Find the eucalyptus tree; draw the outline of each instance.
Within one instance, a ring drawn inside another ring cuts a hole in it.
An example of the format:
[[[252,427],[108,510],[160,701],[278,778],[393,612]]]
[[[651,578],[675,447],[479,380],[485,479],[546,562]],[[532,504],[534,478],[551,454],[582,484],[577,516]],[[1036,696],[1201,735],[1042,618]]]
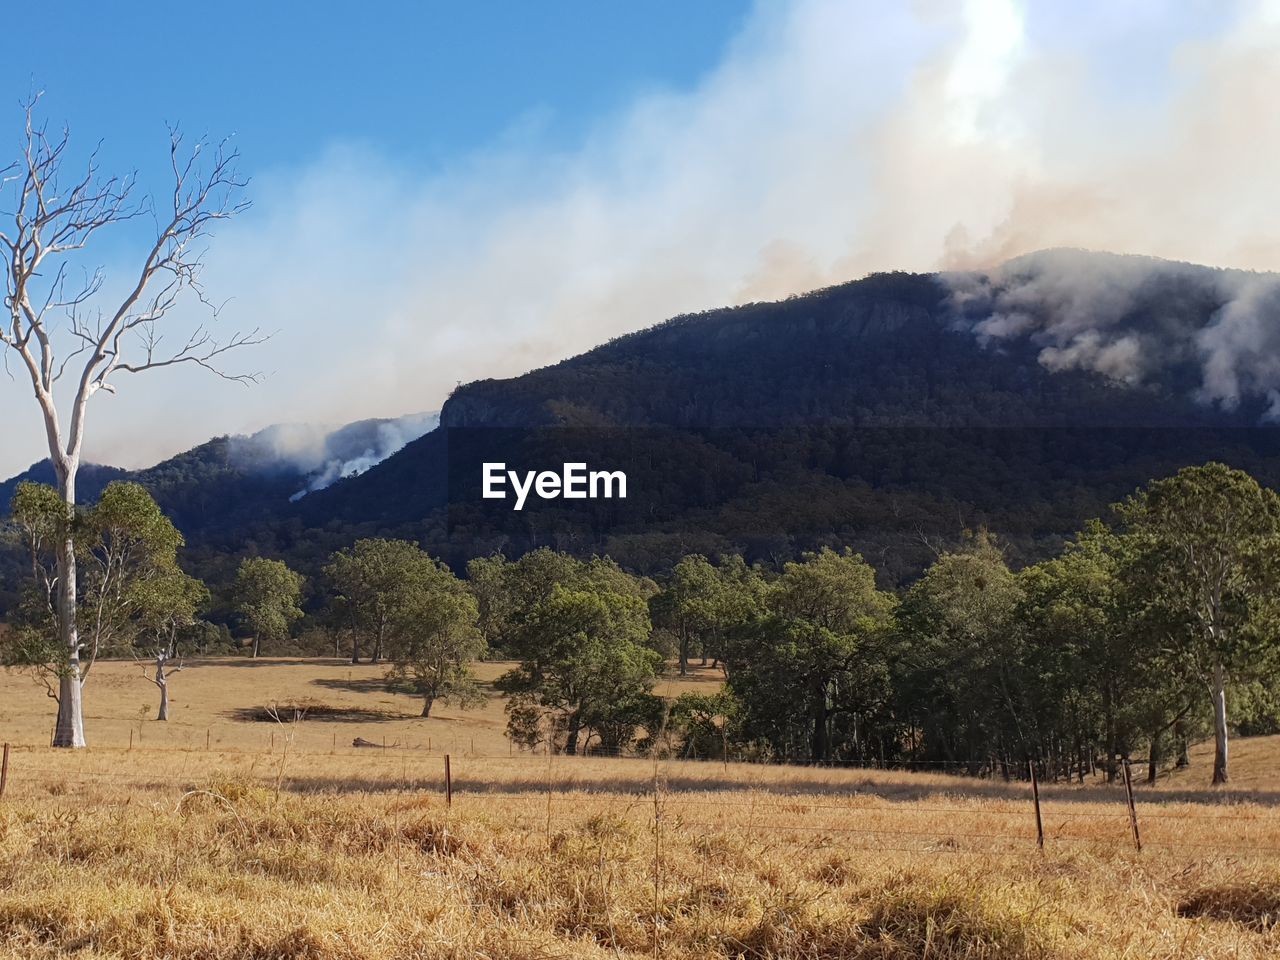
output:
[[[304,615],[300,606],[305,578],[288,567],[284,561],[258,557],[244,558],[239,566],[233,590],[237,610],[252,634],[252,655],[255,659],[260,654],[263,641],[279,642],[288,638],[293,624]]]
[[[32,669],[42,679],[50,696],[62,704],[69,682],[79,699],[96,659],[103,653],[136,652],[136,646],[189,622],[204,594],[203,586],[182,572],[176,558],[184,539],[143,486],[119,481],[109,485],[94,506],[67,516],[63,499],[53,487],[26,482],[19,486],[12,501],[12,516],[27,542],[34,577],[14,644],[6,649],[5,662]],[[80,569],[75,600],[82,619],[78,633],[80,653],[74,674],[69,676],[57,613],[60,546],[68,539],[75,543]]]
[[[89,405],[98,392],[113,393],[126,376],[167,367],[193,364],[235,381],[255,378],[227,373],[218,363],[227,352],[260,341],[256,332],[217,337],[208,322],[173,330],[177,306],[189,296],[212,308],[201,284],[202,243],[214,225],[245,209],[238,196],[244,182],[235,174],[236,152],[223,143],[197,142],[188,150],[178,130],[170,130],[169,155],[172,187],[157,200],[138,196],[134,177],[102,176],[94,153],[73,173],[68,131],[52,132],[36,118],[37,96],[27,101],[19,158],[0,168],[0,184],[9,196],[0,202],[0,250],[4,255],[5,298],[0,333],[0,350],[12,356],[31,386],[62,506],[52,585],[53,611],[61,650],[55,747],[85,746],[82,697],[85,644],[80,635],[77,551],[73,518]],[[142,245],[132,273],[121,283],[109,283],[102,270],[85,271],[88,247],[108,228],[142,218],[155,224],[154,234]]]
[[[183,669],[184,664],[179,647],[182,632],[196,623],[198,610],[209,600],[209,592],[203,583],[176,568],[148,582],[140,592],[142,631],[136,643],[135,657],[143,667],[143,676],[157,687],[159,699],[156,721],[167,721],[169,710],[169,686],[172,676]]]
[[[484,696],[471,670],[471,662],[483,656],[487,645],[477,626],[478,614],[476,600],[467,587],[443,564],[422,553],[423,560],[405,572],[409,588],[406,601],[393,622],[388,644],[391,666],[388,677],[393,687],[405,688],[423,699],[421,717],[428,718],[436,701],[452,702],[464,707],[483,703]]]
[[[736,555],[721,557],[718,565],[713,565],[704,555],[690,554],[678,561],[661,590],[650,599],[650,611],[655,624],[675,634],[680,675],[687,675],[689,661],[696,646],[705,665],[712,656],[719,663],[724,640],[730,632],[757,614],[764,587],[759,574]]]
[[[760,615],[736,630],[725,654],[730,689],[744,711],[743,730],[748,738],[766,740],[777,753],[801,755],[815,761],[864,755],[867,751],[866,722],[886,705],[889,695],[887,651],[895,599],[875,586],[875,571],[857,553],[825,550],[785,565],[782,575],[767,590]]]
[[[636,595],[615,592],[587,582],[569,587],[557,585],[547,597],[537,603],[525,624],[520,665],[499,678],[499,689],[510,695],[508,733],[513,739],[530,748],[542,739],[563,737],[563,751],[572,756],[580,751],[584,735],[597,737],[601,750],[615,753],[628,743],[638,727],[656,724],[658,700],[650,694],[661,665],[661,655],[649,645],[651,625],[644,599]],[[541,719],[550,720],[550,730],[543,729]]]
[[[963,762],[974,772],[987,758],[1009,755],[1008,739],[1014,740],[1021,755],[1028,741],[1027,716],[1018,676],[1022,659],[1013,615],[1022,595],[1016,575],[1007,567],[1000,547],[983,531],[957,550],[941,554],[905,596],[897,617],[900,647],[893,665],[903,714],[927,758]]]
[[[1117,507],[1123,532],[1136,556],[1132,575],[1153,614],[1173,636],[1183,638],[1183,649],[1207,692],[1213,716],[1215,748],[1212,784],[1223,784],[1229,781],[1229,727],[1227,693],[1229,684],[1262,675],[1275,675],[1280,626],[1280,497],[1244,472],[1217,462],[1184,469],[1173,476],[1153,482]]]
[[[642,727],[652,735],[660,722],[661,702],[651,694],[663,658],[651,645],[652,625],[647,604],[658,588],[651,581],[628,574],[610,559],[595,557],[585,561],[542,548],[511,562],[497,556],[472,562],[469,568],[473,586],[481,597],[481,622],[491,643],[521,662],[498,680],[499,689],[508,694],[508,736],[525,747],[555,741],[572,755],[591,741],[608,753],[624,748]]]
[[[665,627],[675,633],[680,676],[687,675],[691,653],[695,643],[705,655],[710,640],[719,625],[723,587],[717,570],[705,557],[698,555],[687,555],[677,562],[664,588],[650,600],[650,609],[655,623]]]
[[[1100,746],[1108,779],[1116,778],[1119,761],[1146,741],[1149,780],[1155,780],[1169,731],[1185,721],[1196,703],[1196,688],[1184,650],[1183,624],[1158,605],[1151,604],[1141,577],[1135,575],[1135,556],[1129,540],[1095,520],[1065,546],[1060,555],[1023,570],[1019,577],[1024,594],[1014,614],[1023,639],[1023,678],[1030,688],[1028,715],[1036,727],[1037,746],[1054,772],[1068,773],[1072,765],[1082,777]]]
[[[324,571],[353,624],[352,664],[358,663],[361,649],[360,640],[362,634],[371,638],[370,663],[376,664],[382,661],[385,649],[398,624],[403,621],[410,606],[416,602],[421,579],[435,569],[434,561],[415,543],[403,540],[368,538],[358,540],[350,547],[333,553]]]

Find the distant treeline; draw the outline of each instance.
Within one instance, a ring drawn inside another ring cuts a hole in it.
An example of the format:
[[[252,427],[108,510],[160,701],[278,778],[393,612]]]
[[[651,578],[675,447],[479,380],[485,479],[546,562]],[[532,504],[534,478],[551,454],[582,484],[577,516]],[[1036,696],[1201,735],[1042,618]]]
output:
[[[656,578],[633,574],[608,557],[581,558],[546,548],[471,560],[461,578],[413,541],[366,538],[333,553],[318,575],[306,579],[281,561],[252,557],[240,561],[231,588],[215,600],[176,564],[183,538],[138,484],[113,482],[96,505],[67,522],[56,495],[37,484],[20,485],[13,504],[14,530],[26,546],[33,576],[4,642],[5,661],[48,678],[60,665],[51,609],[51,553],[64,523],[73,522],[82,559],[81,634],[87,657],[129,654],[156,658],[158,671],[185,654],[227,652],[231,633],[204,620],[202,611],[223,609],[256,653],[334,653],[388,664],[387,684],[422,697],[424,717],[439,700],[470,704],[480,696],[469,664],[486,655],[519,662],[497,684],[507,698],[508,734],[521,747],[579,753],[669,752],[685,756],[752,758],[811,763],[932,763],[958,770],[1024,775],[1029,761],[1050,777],[1084,776],[1099,764],[1112,776],[1121,758],[1146,758],[1153,778],[1162,764],[1186,764],[1188,745],[1212,731],[1216,739],[1215,783],[1226,780],[1228,734],[1280,730],[1280,497],[1244,472],[1211,462],[1153,482],[1115,506],[1109,521],[1091,520],[1052,557],[1013,571],[995,534],[977,529],[956,545],[927,544],[935,559],[907,589],[883,590],[871,564],[850,549],[826,548],[780,564],[747,563],[741,556],[688,554]],[[665,700],[653,692],[668,659],[684,674],[693,660],[724,670],[724,692]]]

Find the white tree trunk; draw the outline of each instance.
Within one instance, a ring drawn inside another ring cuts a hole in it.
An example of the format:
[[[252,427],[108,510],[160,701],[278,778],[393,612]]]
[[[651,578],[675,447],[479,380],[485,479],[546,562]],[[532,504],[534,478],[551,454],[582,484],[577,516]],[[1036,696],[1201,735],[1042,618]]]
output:
[[[56,600],[56,610],[61,646],[66,658],[62,666],[59,677],[58,713],[53,746],[60,747],[80,748],[85,746],[82,703],[82,674],[77,619],[77,571],[74,542],[69,531],[59,546],[57,559],[58,585]],[[69,512],[74,511],[75,497],[76,464],[58,465],[59,491]]]
[[[156,682],[160,693],[160,699],[158,713],[156,717],[157,721],[168,721],[168,710],[169,702],[167,686],[167,678],[164,678],[163,667],[157,668],[157,678]]]
[[[1215,667],[1213,694],[1213,705],[1215,736],[1215,752],[1212,785],[1226,784],[1229,780],[1228,767],[1228,758],[1229,746],[1227,724],[1227,713],[1225,693],[1225,669],[1220,661]]]
[[[154,324],[164,319],[184,291],[193,291],[207,305],[199,286],[200,240],[213,225],[245,208],[234,196],[245,184],[233,171],[237,154],[219,143],[203,177],[196,165],[203,141],[180,160],[181,134],[171,130],[171,160],[174,179],[171,206],[131,201],[132,178],[100,178],[92,161],[84,175],[58,181],[69,133],[50,140],[35,115],[39,94],[31,95],[25,105],[25,142],[21,160],[0,170],[4,183],[16,182],[17,206],[0,230],[0,270],[5,273],[4,322],[0,324],[0,350],[14,351],[27,371],[44,420],[51,462],[58,476],[58,489],[70,515],[76,504],[75,488],[88,401],[99,390],[113,392],[115,376],[192,363],[230,380],[255,383],[257,375],[229,375],[217,368],[218,358],[229,351],[263,341],[256,331],[218,341],[206,325],[197,325],[174,353],[156,352],[162,338],[154,334]],[[81,699],[85,676],[77,625],[77,574],[74,544],[69,530],[56,551],[58,581],[54,612],[61,646],[56,667],[59,677],[58,712],[54,746],[85,747]],[[95,274],[79,287],[64,288],[65,269],[80,264],[81,252],[97,230],[149,211],[157,214],[157,234],[121,301],[99,301],[100,277]],[[76,379],[66,431],[59,423],[56,385],[66,373]],[[54,335],[60,328],[76,348],[62,356]],[[69,363],[83,352],[88,354],[78,372]]]

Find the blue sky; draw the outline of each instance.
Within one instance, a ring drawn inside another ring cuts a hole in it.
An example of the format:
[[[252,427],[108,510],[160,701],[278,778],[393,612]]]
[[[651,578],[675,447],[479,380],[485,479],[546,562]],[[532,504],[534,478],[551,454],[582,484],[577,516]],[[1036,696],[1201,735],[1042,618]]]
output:
[[[333,423],[437,409],[457,381],[516,375],[679,313],[784,296],[881,270],[983,267],[1040,247],[1080,246],[1257,269],[1279,268],[1280,122],[1270,92],[1280,88],[1280,6],[1270,0],[1086,0],[1067,6],[1052,0],[767,0],[660,2],[127,4],[46,2],[6,8],[3,29],[21,39],[0,62],[0,145],[16,146],[20,101],[33,86],[46,90],[45,117],[70,124],[80,148],[103,138],[103,168],[140,171],[143,188],[164,189],[165,121],[180,121],[189,134],[235,135],[253,206],[213,236],[204,279],[213,299],[227,302],[215,329],[273,331],[270,342],[227,362],[232,372],[262,372],[261,384],[245,389],[182,367],[139,378],[93,400],[86,456],[102,462],[142,466],[211,437],[288,421]],[[44,456],[29,386],[0,376],[0,405],[15,412],[0,448],[0,475]],[[126,280],[144,224],[135,223],[89,252],[107,271],[106,297]],[[190,302],[172,315],[172,338],[206,317]]]
[[[179,121],[193,133],[234,134],[250,167],[301,164],[335,141],[371,142],[403,161],[426,168],[490,143],[511,127],[536,127],[549,148],[571,145],[598,119],[653,88],[686,88],[715,65],[750,9],[742,0],[654,0],[646,3],[556,2],[382,2],[363,5],[330,2],[116,3],[54,1],[44,4],[6,4],[3,27],[9,36],[31,38],[0,60],[0,88],[11,129],[17,101],[30,86],[47,90],[49,119],[69,121],[79,138],[105,139],[104,157],[133,167],[149,155],[146,146],[164,143],[166,121]]]

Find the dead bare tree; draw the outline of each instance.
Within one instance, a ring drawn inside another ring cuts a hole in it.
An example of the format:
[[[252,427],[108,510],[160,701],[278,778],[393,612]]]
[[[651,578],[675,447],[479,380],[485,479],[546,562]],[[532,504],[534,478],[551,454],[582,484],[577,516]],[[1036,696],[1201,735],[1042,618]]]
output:
[[[26,102],[22,156],[0,171],[0,186],[12,196],[12,208],[0,210],[0,250],[5,254],[5,310],[0,340],[7,356],[16,355],[29,376],[44,426],[49,455],[68,515],[57,546],[55,610],[59,647],[66,657],[58,672],[58,710],[54,746],[84,747],[81,646],[77,625],[77,577],[75,544],[71,525],[89,401],[99,391],[114,392],[117,379],[125,375],[182,364],[193,364],[231,381],[252,382],[257,375],[234,375],[220,369],[219,358],[231,350],[263,341],[257,330],[218,340],[207,324],[196,324],[174,350],[167,347],[161,328],[178,301],[190,294],[216,318],[217,311],[200,284],[203,251],[198,246],[213,225],[247,208],[238,195],[246,183],[234,172],[238,154],[224,141],[213,145],[202,139],[186,150],[179,130],[170,128],[172,191],[160,200],[134,199],[135,177],[100,176],[94,151],[82,172],[67,177],[69,133],[65,128],[53,136],[35,117],[39,95]],[[155,237],[117,299],[108,299],[101,269],[77,282],[71,279],[92,238],[106,227],[148,216],[155,223]],[[70,412],[66,424],[60,418],[60,409]]]
[[[160,698],[156,721],[167,721],[169,702],[168,684],[172,675],[182,670],[185,662],[178,657],[173,646],[159,646],[154,652],[151,665],[138,660],[143,667],[143,675],[158,688]]]

